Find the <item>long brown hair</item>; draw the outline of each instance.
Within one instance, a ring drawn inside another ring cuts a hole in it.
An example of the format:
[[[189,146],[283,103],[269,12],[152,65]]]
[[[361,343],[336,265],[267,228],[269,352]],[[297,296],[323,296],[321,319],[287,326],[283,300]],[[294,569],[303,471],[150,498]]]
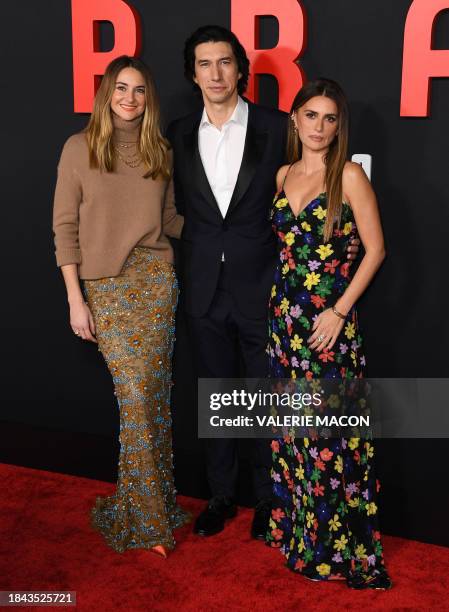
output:
[[[159,105],[152,76],[146,64],[137,58],[123,55],[113,60],[107,67],[95,97],[93,110],[86,131],[89,153],[90,167],[99,169],[108,172],[112,172],[114,165],[114,152],[112,140],[113,131],[112,112],[110,105],[118,75],[124,68],[130,67],[140,71],[145,83],[145,109],[141,125],[138,149],[144,163],[148,170],[144,176],[156,179],[160,175],[164,178],[169,178],[170,172],[168,156],[169,144],[163,137],[160,130],[160,114]]]
[[[349,117],[348,104],[344,92],[336,82],[328,79],[319,79],[305,84],[294,98],[290,112],[290,116],[312,98],[316,96],[325,96],[333,100],[337,104],[338,122],[338,132],[330,145],[329,150],[325,157],[325,183],[327,195],[327,213],[324,228],[324,240],[328,241],[332,235],[335,221],[340,225],[343,195],[342,182],[343,169],[347,160],[349,125]],[[289,163],[293,163],[302,158],[302,144],[295,129],[294,123],[290,120],[287,147],[287,154]]]

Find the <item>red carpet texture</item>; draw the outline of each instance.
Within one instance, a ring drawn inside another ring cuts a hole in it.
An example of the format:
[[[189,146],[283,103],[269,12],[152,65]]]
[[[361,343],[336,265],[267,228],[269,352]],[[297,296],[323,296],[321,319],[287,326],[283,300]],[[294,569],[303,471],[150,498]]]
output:
[[[386,562],[394,583],[393,589],[386,592],[371,591],[353,592],[341,583],[313,583],[288,571],[283,565],[281,553],[249,538],[252,511],[244,508],[220,535],[207,539],[194,536],[189,525],[177,531],[177,548],[166,561],[147,551],[129,551],[120,555],[108,547],[99,534],[90,529],[89,512],[96,496],[110,494],[114,487],[107,483],[7,465],[0,465],[1,506],[0,511],[0,590],[69,590],[77,592],[77,609],[83,611],[224,611],[265,611],[274,610],[306,612],[317,610],[336,612],[342,610],[449,610],[449,549],[391,537],[384,537]],[[196,515],[204,505],[204,501],[180,497],[181,504]]]

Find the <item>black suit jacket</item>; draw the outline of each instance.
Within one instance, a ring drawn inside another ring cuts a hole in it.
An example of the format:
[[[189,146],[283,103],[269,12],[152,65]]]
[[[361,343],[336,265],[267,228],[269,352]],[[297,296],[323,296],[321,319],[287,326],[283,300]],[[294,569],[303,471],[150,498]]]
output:
[[[202,111],[189,115],[170,124],[167,134],[174,150],[174,175],[176,203],[179,212],[186,217],[182,236],[183,250],[183,292],[187,312],[194,316],[204,316],[211,303],[217,286],[222,256],[224,252],[230,283],[230,291],[240,311],[246,316],[253,318],[266,317],[270,289],[272,284],[275,262],[275,240],[269,217],[270,207],[276,190],[275,175],[280,166],[285,163],[288,117],[285,113],[249,103],[248,123],[243,158],[234,192],[225,218],[223,218],[207,179],[198,148],[198,132]]]

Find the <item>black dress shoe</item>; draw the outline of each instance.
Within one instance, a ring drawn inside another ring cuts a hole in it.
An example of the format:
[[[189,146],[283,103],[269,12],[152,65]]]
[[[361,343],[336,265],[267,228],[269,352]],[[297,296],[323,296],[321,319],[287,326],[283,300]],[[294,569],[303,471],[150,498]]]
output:
[[[271,515],[272,503],[271,499],[264,499],[259,502],[256,506],[251,528],[251,534],[252,538],[265,541],[269,525],[269,520]]]
[[[214,497],[209,502],[206,508],[198,517],[194,525],[194,533],[203,536],[209,536],[214,535],[220,532],[224,529],[226,519],[229,519],[235,517],[237,513],[237,507],[230,499],[223,497]]]

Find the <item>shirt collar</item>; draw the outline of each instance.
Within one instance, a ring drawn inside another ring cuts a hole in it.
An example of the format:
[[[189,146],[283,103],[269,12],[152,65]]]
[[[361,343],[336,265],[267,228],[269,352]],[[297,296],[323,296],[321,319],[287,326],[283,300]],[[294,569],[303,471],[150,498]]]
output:
[[[234,123],[243,126],[241,127],[246,127],[247,123],[248,113],[248,105],[239,95],[237,104],[231,116],[228,120],[224,125],[225,126],[230,123]],[[206,127],[213,125],[209,120],[206,110],[206,108],[204,108],[200,123],[200,129]]]

